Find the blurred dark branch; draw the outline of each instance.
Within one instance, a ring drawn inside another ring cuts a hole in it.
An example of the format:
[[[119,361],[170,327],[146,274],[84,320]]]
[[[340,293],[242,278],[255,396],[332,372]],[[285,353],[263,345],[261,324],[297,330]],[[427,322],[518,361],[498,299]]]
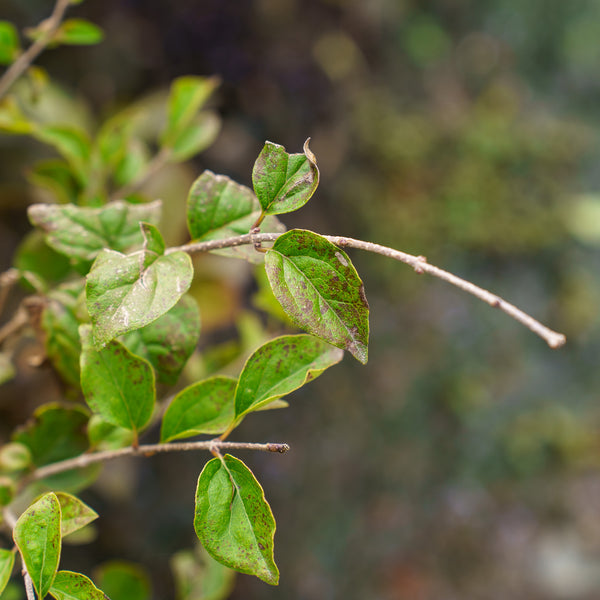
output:
[[[29,67],[33,62],[52,40],[63,19],[65,13],[70,3],[70,0],[57,0],[55,6],[51,15],[39,25],[43,32],[38,39],[28,47],[6,71],[0,79],[0,99],[4,96],[12,85]]]
[[[409,265],[418,273],[427,273],[449,283],[487,303],[494,308],[498,308],[525,326],[544,340],[552,348],[558,348],[565,344],[566,340],[565,336],[548,328],[520,309],[496,295],[468,281],[428,263],[424,256],[415,256],[387,247],[373,243],[340,236],[322,236],[339,247],[359,249],[389,257]],[[282,234],[272,233],[250,233],[244,235],[228,238],[203,242],[193,242],[182,246],[171,248],[166,252],[183,251],[192,254],[241,245],[275,241]]]

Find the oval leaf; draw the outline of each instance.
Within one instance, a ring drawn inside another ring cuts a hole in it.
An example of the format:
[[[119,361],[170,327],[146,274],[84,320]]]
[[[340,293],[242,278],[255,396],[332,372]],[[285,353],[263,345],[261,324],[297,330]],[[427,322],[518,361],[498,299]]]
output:
[[[180,392],[173,400],[167,409],[162,421],[161,436],[161,441],[166,442],[176,439],[202,434],[209,434],[216,435],[224,432],[233,420],[234,412],[234,397],[237,380],[222,376],[216,376],[189,386]]]
[[[133,563],[122,561],[111,561],[100,566],[95,572],[95,578],[101,588],[110,600],[149,600],[151,594],[149,577],[142,567]]]
[[[172,143],[170,158],[171,162],[181,162],[189,159],[201,152],[213,144],[217,137],[221,126],[221,120],[215,112],[205,111],[197,115],[192,122],[175,137]]]
[[[237,420],[249,412],[258,410],[277,399],[297,389],[320,375],[324,370],[343,359],[342,351],[312,336],[301,334],[297,335],[282,336],[268,342],[257,349],[247,361],[239,378],[235,396],[235,415]]]
[[[20,40],[16,29],[12,23],[2,20],[0,23],[0,65],[9,65],[16,59],[20,52]]]
[[[319,182],[319,172],[314,154],[310,150],[308,145],[310,138],[305,141],[303,154],[288,154],[283,146],[267,141],[259,156],[254,164],[252,178],[254,189],[262,207],[264,214],[280,214],[294,211],[303,206],[315,192]]]
[[[155,321],[144,327],[124,336],[122,342],[131,352],[148,360],[155,369],[158,382],[171,385],[175,384],[184,366],[196,347],[200,333],[200,317],[197,303],[190,295],[184,295],[175,306]]]
[[[279,237],[265,257],[265,267],[272,290],[285,311],[298,326],[336,346],[347,350],[364,365],[367,361],[369,326],[369,308],[364,291],[364,286],[349,258],[342,250],[321,236],[306,230],[293,230]]]
[[[225,565],[241,572],[253,575],[272,585],[277,585],[279,578],[279,572],[273,557],[275,521],[269,505],[265,498],[263,490],[253,474],[243,462],[229,454],[222,458],[215,458],[208,462],[199,476],[197,488],[194,525],[196,533],[203,546],[213,558]]]
[[[4,549],[0,549],[0,595],[1,595],[7,584],[11,576],[14,563],[15,553],[9,550]]]
[[[90,22],[83,19],[74,18],[65,20],[60,26],[54,35],[52,42],[69,45],[91,45],[101,42],[104,36],[102,29]]]
[[[76,497],[70,494],[62,492],[57,492],[56,495],[60,504],[61,510],[61,536],[64,537],[82,528],[91,522],[98,518],[98,514],[92,509]]]
[[[132,204],[122,201],[112,202],[100,208],[79,207],[74,205],[36,204],[29,207],[28,215],[32,224],[39,227],[46,232],[46,242],[53,248],[59,252],[73,258],[83,260],[93,260],[103,248],[108,248],[123,252],[142,245],[143,241],[139,223],[142,221],[157,224],[160,218],[161,202],[157,201],[146,204]]]
[[[102,591],[97,588],[89,578],[80,573],[68,571],[58,571],[49,592],[56,600],[106,600],[107,596]]]
[[[193,269],[190,257],[185,252],[176,252],[158,257],[152,253],[144,251],[128,255],[104,249],[98,256],[87,277],[86,292],[87,305],[94,330],[94,336],[97,343],[102,345],[119,335],[133,331],[151,323],[169,311],[179,300],[188,289],[193,277]]]
[[[48,493],[28,508],[18,519],[13,532],[13,538],[20,552],[37,594],[39,598],[44,598],[52,585],[58,566],[61,550],[61,514],[59,501],[54,493]]]
[[[155,401],[155,388],[154,375],[151,365],[145,360],[129,352],[125,346],[117,341],[113,341],[103,348],[97,351],[92,342],[91,328],[87,325],[81,325],[80,332],[82,342],[81,367],[81,387],[87,403],[94,412],[100,414],[103,419],[115,425],[137,432],[148,423],[152,415]]]

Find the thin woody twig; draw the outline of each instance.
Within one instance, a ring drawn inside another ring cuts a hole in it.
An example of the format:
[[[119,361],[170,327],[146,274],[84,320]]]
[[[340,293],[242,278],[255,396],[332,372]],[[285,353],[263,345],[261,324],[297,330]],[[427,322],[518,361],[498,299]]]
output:
[[[10,291],[19,278],[19,273],[17,269],[13,268],[9,268],[8,270],[0,274],[0,315],[3,310]]]
[[[343,248],[351,248],[363,250],[389,257],[409,265],[418,273],[426,273],[443,280],[476,297],[493,307],[498,308],[525,326],[544,340],[552,348],[560,348],[566,341],[565,336],[548,328],[526,313],[502,298],[474,284],[446,271],[428,263],[425,257],[412,255],[378,244],[341,236],[323,236],[332,243]],[[241,245],[275,241],[282,234],[274,233],[252,233],[223,239],[192,243],[172,248],[167,252],[183,251],[192,254]]]
[[[38,468],[21,481],[22,486],[40,479],[77,468],[83,468],[96,463],[104,462],[126,456],[148,456],[159,453],[202,450],[213,451],[235,449],[282,453],[289,451],[289,445],[284,443],[262,443],[228,442],[215,439],[206,441],[174,443],[149,444],[136,447],[130,446],[116,450],[96,452],[85,454]]]
[[[12,85],[27,69],[52,40],[54,35],[61,23],[67,8],[70,4],[70,0],[57,0],[52,13],[43,23],[43,33],[32,45],[28,47],[6,71],[0,79],[0,99],[4,96]]]

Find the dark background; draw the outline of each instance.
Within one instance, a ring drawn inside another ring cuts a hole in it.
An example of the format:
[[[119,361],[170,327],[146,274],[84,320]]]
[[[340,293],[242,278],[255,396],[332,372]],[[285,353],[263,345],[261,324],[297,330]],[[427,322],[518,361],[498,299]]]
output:
[[[278,589],[240,575],[232,598],[420,600],[591,599],[600,597],[599,321],[600,207],[599,183],[600,5],[595,1],[531,0],[316,0],[196,1],[88,0],[69,12],[101,25],[107,37],[100,46],[51,49],[40,59],[88,124],[168,86],[173,78],[184,74],[219,75],[223,81],[212,103],[224,120],[218,142],[186,167],[171,169],[156,185],[166,202],[180,203],[193,179],[206,167],[249,185],[252,165],[266,138],[298,153],[309,135],[321,169],[320,190],[304,209],[281,219],[289,226],[362,238],[428,257],[429,261],[492,290],[568,336],[568,344],[557,352],[505,315],[448,286],[383,257],[352,253],[371,304],[370,361],[364,368],[347,355],[343,363],[291,397],[291,408],[247,419],[234,439],[289,442],[293,451],[281,457],[239,453],[261,480],[277,520],[276,558],[282,573]],[[150,571],[157,600],[174,597],[167,561],[174,551],[194,545],[192,521],[195,480],[207,457],[187,454],[113,465],[85,498],[101,515],[96,543],[65,551],[62,565],[89,573],[95,563],[114,557],[139,561]],[[236,337],[235,323],[246,318],[255,286],[244,263],[228,267],[208,257],[197,267],[207,286],[196,291],[205,318],[202,346]],[[0,250],[5,269],[19,239],[29,230],[24,208],[37,198],[22,174],[38,151],[33,142],[1,138]],[[6,425],[23,420],[37,401],[36,386],[52,375],[26,372],[6,387],[0,405]],[[38,22],[52,10],[48,0],[3,0],[0,15],[24,27]],[[174,223],[172,238],[186,241],[181,224]]]

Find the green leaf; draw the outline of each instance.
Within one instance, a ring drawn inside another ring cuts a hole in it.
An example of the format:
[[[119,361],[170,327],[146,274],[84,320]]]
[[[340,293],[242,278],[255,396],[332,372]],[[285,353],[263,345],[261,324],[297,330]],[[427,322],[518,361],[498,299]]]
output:
[[[20,552],[37,594],[39,598],[44,598],[49,591],[57,571],[61,550],[61,513],[59,501],[54,493],[48,493],[28,508],[18,519],[13,532],[13,538]]]
[[[81,183],[85,183],[87,179],[87,174],[91,150],[91,143],[88,136],[84,131],[72,126],[62,125],[41,125],[36,127],[31,131],[31,135],[38,140],[55,148],[66,160],[73,170],[74,174]]]
[[[56,600],[105,600],[108,598],[102,591],[97,588],[89,578],[80,573],[68,571],[58,571],[49,592]]]
[[[187,219],[190,236],[197,241],[221,239],[248,233],[261,215],[261,207],[254,193],[247,187],[239,184],[225,176],[206,170],[196,180],[190,189],[187,202]],[[216,251],[215,253],[249,259],[258,259],[262,262],[265,257],[248,245]],[[275,216],[270,216],[262,222],[262,229],[271,232],[285,231],[284,227]]]
[[[280,214],[295,211],[304,205],[314,193],[319,183],[319,172],[314,155],[308,147],[309,137],[304,144],[304,154],[288,154],[284,147],[267,141],[254,165],[252,177],[254,189],[262,207],[264,214]]]
[[[28,214],[31,223],[46,232],[46,241],[55,250],[70,257],[81,260],[94,260],[101,250],[108,248],[118,251],[127,251],[144,243],[139,223],[143,221],[156,225],[160,219],[161,202],[157,201],[146,204],[132,204],[122,201],[112,202],[100,208],[79,207],[74,205],[35,204],[29,207]]]
[[[198,112],[206,102],[220,82],[217,78],[206,78],[194,76],[186,76],[176,79],[171,86],[167,111],[167,124],[160,143],[165,147],[172,148],[179,137],[193,122]]]
[[[273,555],[275,520],[266,499],[262,488],[252,473],[242,461],[230,455],[223,458],[215,458],[208,462],[199,476],[196,497],[194,527],[200,541],[211,556],[223,564],[238,571],[256,576],[273,586],[278,584],[279,574]]]
[[[64,21],[53,36],[53,42],[68,45],[92,45],[101,42],[104,36],[102,29],[87,20],[76,18],[72,18]]]
[[[363,364],[367,362],[369,323],[369,309],[362,282],[348,256],[339,248],[321,236],[309,231],[293,230],[278,238],[272,248],[266,252],[265,267],[273,292],[285,311],[298,326],[336,346],[347,350]]]
[[[98,256],[87,277],[86,294],[88,311],[93,325],[95,339],[98,344],[103,345],[119,335],[133,331],[151,323],[169,311],[189,288],[193,278],[193,269],[190,256],[181,251],[158,257],[154,253],[142,251],[127,256],[110,250],[104,250]]]
[[[96,349],[92,342],[91,326],[83,325],[79,328],[83,348],[81,356],[81,387],[87,403],[94,412],[110,423],[137,432],[149,422],[154,408],[156,391],[153,371],[151,365],[145,360],[129,352],[125,346],[117,341],[113,341],[100,350]]]
[[[21,50],[19,37],[16,29],[12,23],[7,21],[2,20],[0,23],[0,65],[9,65],[17,58]]]
[[[98,514],[92,509],[76,497],[70,494],[62,492],[57,492],[56,495],[60,504],[61,512],[61,534],[62,538],[84,527],[91,522],[98,518]]]
[[[219,434],[224,432],[232,421],[234,414],[234,396],[237,380],[222,376],[217,376],[191,385],[179,392],[168,407],[162,420],[161,435],[161,441],[164,442],[200,434]]]
[[[53,290],[48,296],[48,301],[42,314],[41,325],[46,335],[45,340],[46,353],[54,367],[66,382],[74,386],[79,386],[79,360],[81,349],[78,329],[79,325],[79,319],[77,313],[79,306],[79,297],[83,287],[81,283],[69,284]]]
[[[198,343],[200,332],[200,317],[196,301],[190,295],[184,295],[175,306],[166,313],[150,324],[124,336],[122,342],[133,353],[144,358],[150,362],[156,371],[158,382],[170,385],[175,384],[182,370]]]
[[[4,476],[0,475],[0,507],[8,506],[13,500],[16,493],[16,485],[14,480],[9,477]]]
[[[170,564],[175,580],[178,600],[226,600],[232,592],[235,581],[235,572],[212,558],[199,543],[197,549],[177,552],[171,559]]]
[[[30,466],[32,462],[32,456],[29,447],[21,443],[13,442],[0,446],[0,471],[7,472],[14,472],[22,470]]]
[[[85,432],[85,426],[88,420],[88,410],[78,405],[63,406],[57,403],[51,403],[40,406],[34,413],[33,417],[26,426],[16,431],[12,440],[27,446],[31,453],[33,464],[38,467],[51,463],[74,457],[86,451],[88,447],[88,442]]]
[[[20,108],[16,100],[13,96],[8,96],[0,100],[0,131],[7,133],[19,135],[20,134],[31,134],[35,127],[33,123],[29,121]]]
[[[132,444],[135,438],[135,436],[131,430],[119,427],[107,422],[98,415],[92,415],[88,423],[88,435],[92,449],[100,451],[107,450],[115,450]]]
[[[221,126],[221,121],[217,114],[213,112],[205,111],[197,115],[194,120],[172,140],[170,158],[171,162],[182,162],[187,160],[206,149],[213,144],[219,133]]]
[[[76,180],[70,167],[65,161],[58,159],[50,159],[35,163],[27,175],[28,181],[34,185],[44,189],[50,191],[56,199],[58,203],[65,204],[75,202],[77,198],[80,186]]]
[[[95,579],[99,586],[110,600],[149,600],[151,595],[149,578],[145,571],[138,565],[123,561],[111,561],[104,564],[96,570]]]
[[[340,361],[343,357],[343,352],[316,338],[305,334],[282,336],[268,342],[257,349],[248,359],[240,375],[235,396],[235,415],[237,420],[249,412],[258,410],[273,401],[292,392],[320,375],[324,370]]]
[[[0,596],[5,588],[11,576],[14,563],[15,553],[9,550],[4,549],[0,549]]]
[[[116,186],[125,186],[144,176],[150,161],[150,152],[145,143],[138,139],[128,139],[126,142],[126,150],[121,159],[116,163],[113,175]]]

